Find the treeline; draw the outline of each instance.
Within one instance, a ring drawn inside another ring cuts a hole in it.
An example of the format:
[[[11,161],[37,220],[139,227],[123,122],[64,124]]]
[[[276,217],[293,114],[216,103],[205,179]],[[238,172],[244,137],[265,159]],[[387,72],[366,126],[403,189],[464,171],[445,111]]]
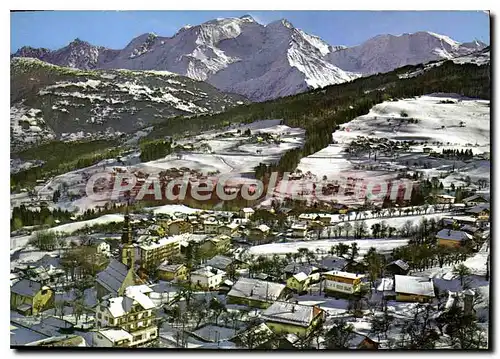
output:
[[[456,158],[462,160],[472,159],[473,157],[473,153],[472,149],[461,150],[455,149],[442,149],[442,156],[446,158]]]
[[[105,159],[117,157],[122,153],[123,149],[120,148],[117,140],[97,140],[93,141],[83,141],[69,142],[55,141],[27,149],[12,155],[23,160],[28,160],[37,159],[45,162],[42,166],[30,168],[11,175],[11,188],[16,189],[35,184],[37,180],[43,179],[77,169],[87,167],[95,164]]]
[[[141,150],[140,158],[142,162],[152,161],[166,156],[172,152],[172,144],[171,140],[164,140],[146,141],[144,140],[140,142],[140,152]]]
[[[58,209],[50,209],[46,207],[42,207],[38,210],[34,210],[23,205],[13,208],[10,222],[12,231],[22,228],[24,226],[32,226],[45,225],[50,226],[54,224],[56,220],[63,222],[71,221],[70,220],[74,213]]]

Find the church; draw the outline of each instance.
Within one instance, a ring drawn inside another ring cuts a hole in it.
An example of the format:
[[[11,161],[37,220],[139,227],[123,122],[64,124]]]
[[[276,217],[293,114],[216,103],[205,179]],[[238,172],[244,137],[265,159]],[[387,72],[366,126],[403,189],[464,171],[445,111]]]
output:
[[[98,273],[96,279],[97,298],[100,299],[107,295],[110,295],[114,297],[123,295],[127,287],[142,283],[142,282],[135,272],[135,250],[132,239],[132,231],[130,223],[130,217],[127,209],[124,219],[124,225],[122,233],[120,254],[121,262],[113,258],[112,257],[106,269]]]

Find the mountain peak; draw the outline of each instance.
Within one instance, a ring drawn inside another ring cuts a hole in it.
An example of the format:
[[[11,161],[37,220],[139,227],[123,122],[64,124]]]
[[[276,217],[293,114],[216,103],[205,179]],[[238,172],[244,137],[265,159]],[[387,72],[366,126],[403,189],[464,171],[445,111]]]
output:
[[[254,18],[250,15],[247,14],[242,16],[238,19],[250,21],[251,22],[255,22]]]
[[[275,27],[280,27],[282,26],[289,29],[293,29],[294,27],[288,20],[283,18],[284,19],[277,20],[268,24],[267,26],[272,28]]]
[[[83,40],[80,39],[80,38],[76,38],[68,45],[71,46],[78,46],[85,45],[89,45],[91,44]]]

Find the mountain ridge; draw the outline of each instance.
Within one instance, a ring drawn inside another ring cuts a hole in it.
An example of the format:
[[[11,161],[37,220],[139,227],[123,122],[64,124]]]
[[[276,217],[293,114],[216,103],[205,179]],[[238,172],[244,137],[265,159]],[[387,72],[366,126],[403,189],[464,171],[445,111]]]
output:
[[[466,55],[487,46],[477,40],[461,44],[447,36],[425,31],[399,35],[384,34],[373,37],[359,45],[350,47],[329,44],[318,36],[310,34],[295,27],[287,19],[280,19],[263,26],[248,14],[237,18],[216,18],[197,25],[186,25],[171,36],[160,36],[154,33],[146,33],[135,37],[122,49],[111,49],[76,39],[62,49],[54,50],[23,47],[13,54],[17,57],[33,57],[57,65],[88,70],[99,69],[162,70],[173,72],[196,80],[205,81],[222,91],[238,93],[254,101],[263,101],[333,84],[350,81],[360,76],[390,71],[398,67]]]

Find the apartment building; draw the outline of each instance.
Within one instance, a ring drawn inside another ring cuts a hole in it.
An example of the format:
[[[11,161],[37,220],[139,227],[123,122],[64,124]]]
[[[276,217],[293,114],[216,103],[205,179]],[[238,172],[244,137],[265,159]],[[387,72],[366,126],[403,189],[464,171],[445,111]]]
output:
[[[168,259],[180,254],[180,242],[183,236],[159,237],[147,236],[147,238],[141,238],[141,243],[138,247],[141,264],[142,268],[148,268],[157,267],[161,263]]]
[[[96,309],[96,324],[99,330],[94,333],[94,346],[101,347],[131,347],[146,346],[150,344],[158,338],[158,329],[156,323],[156,317],[154,311],[155,306],[152,300],[148,296],[152,289],[145,285],[129,286],[123,296],[115,297],[109,297],[100,302]]]

